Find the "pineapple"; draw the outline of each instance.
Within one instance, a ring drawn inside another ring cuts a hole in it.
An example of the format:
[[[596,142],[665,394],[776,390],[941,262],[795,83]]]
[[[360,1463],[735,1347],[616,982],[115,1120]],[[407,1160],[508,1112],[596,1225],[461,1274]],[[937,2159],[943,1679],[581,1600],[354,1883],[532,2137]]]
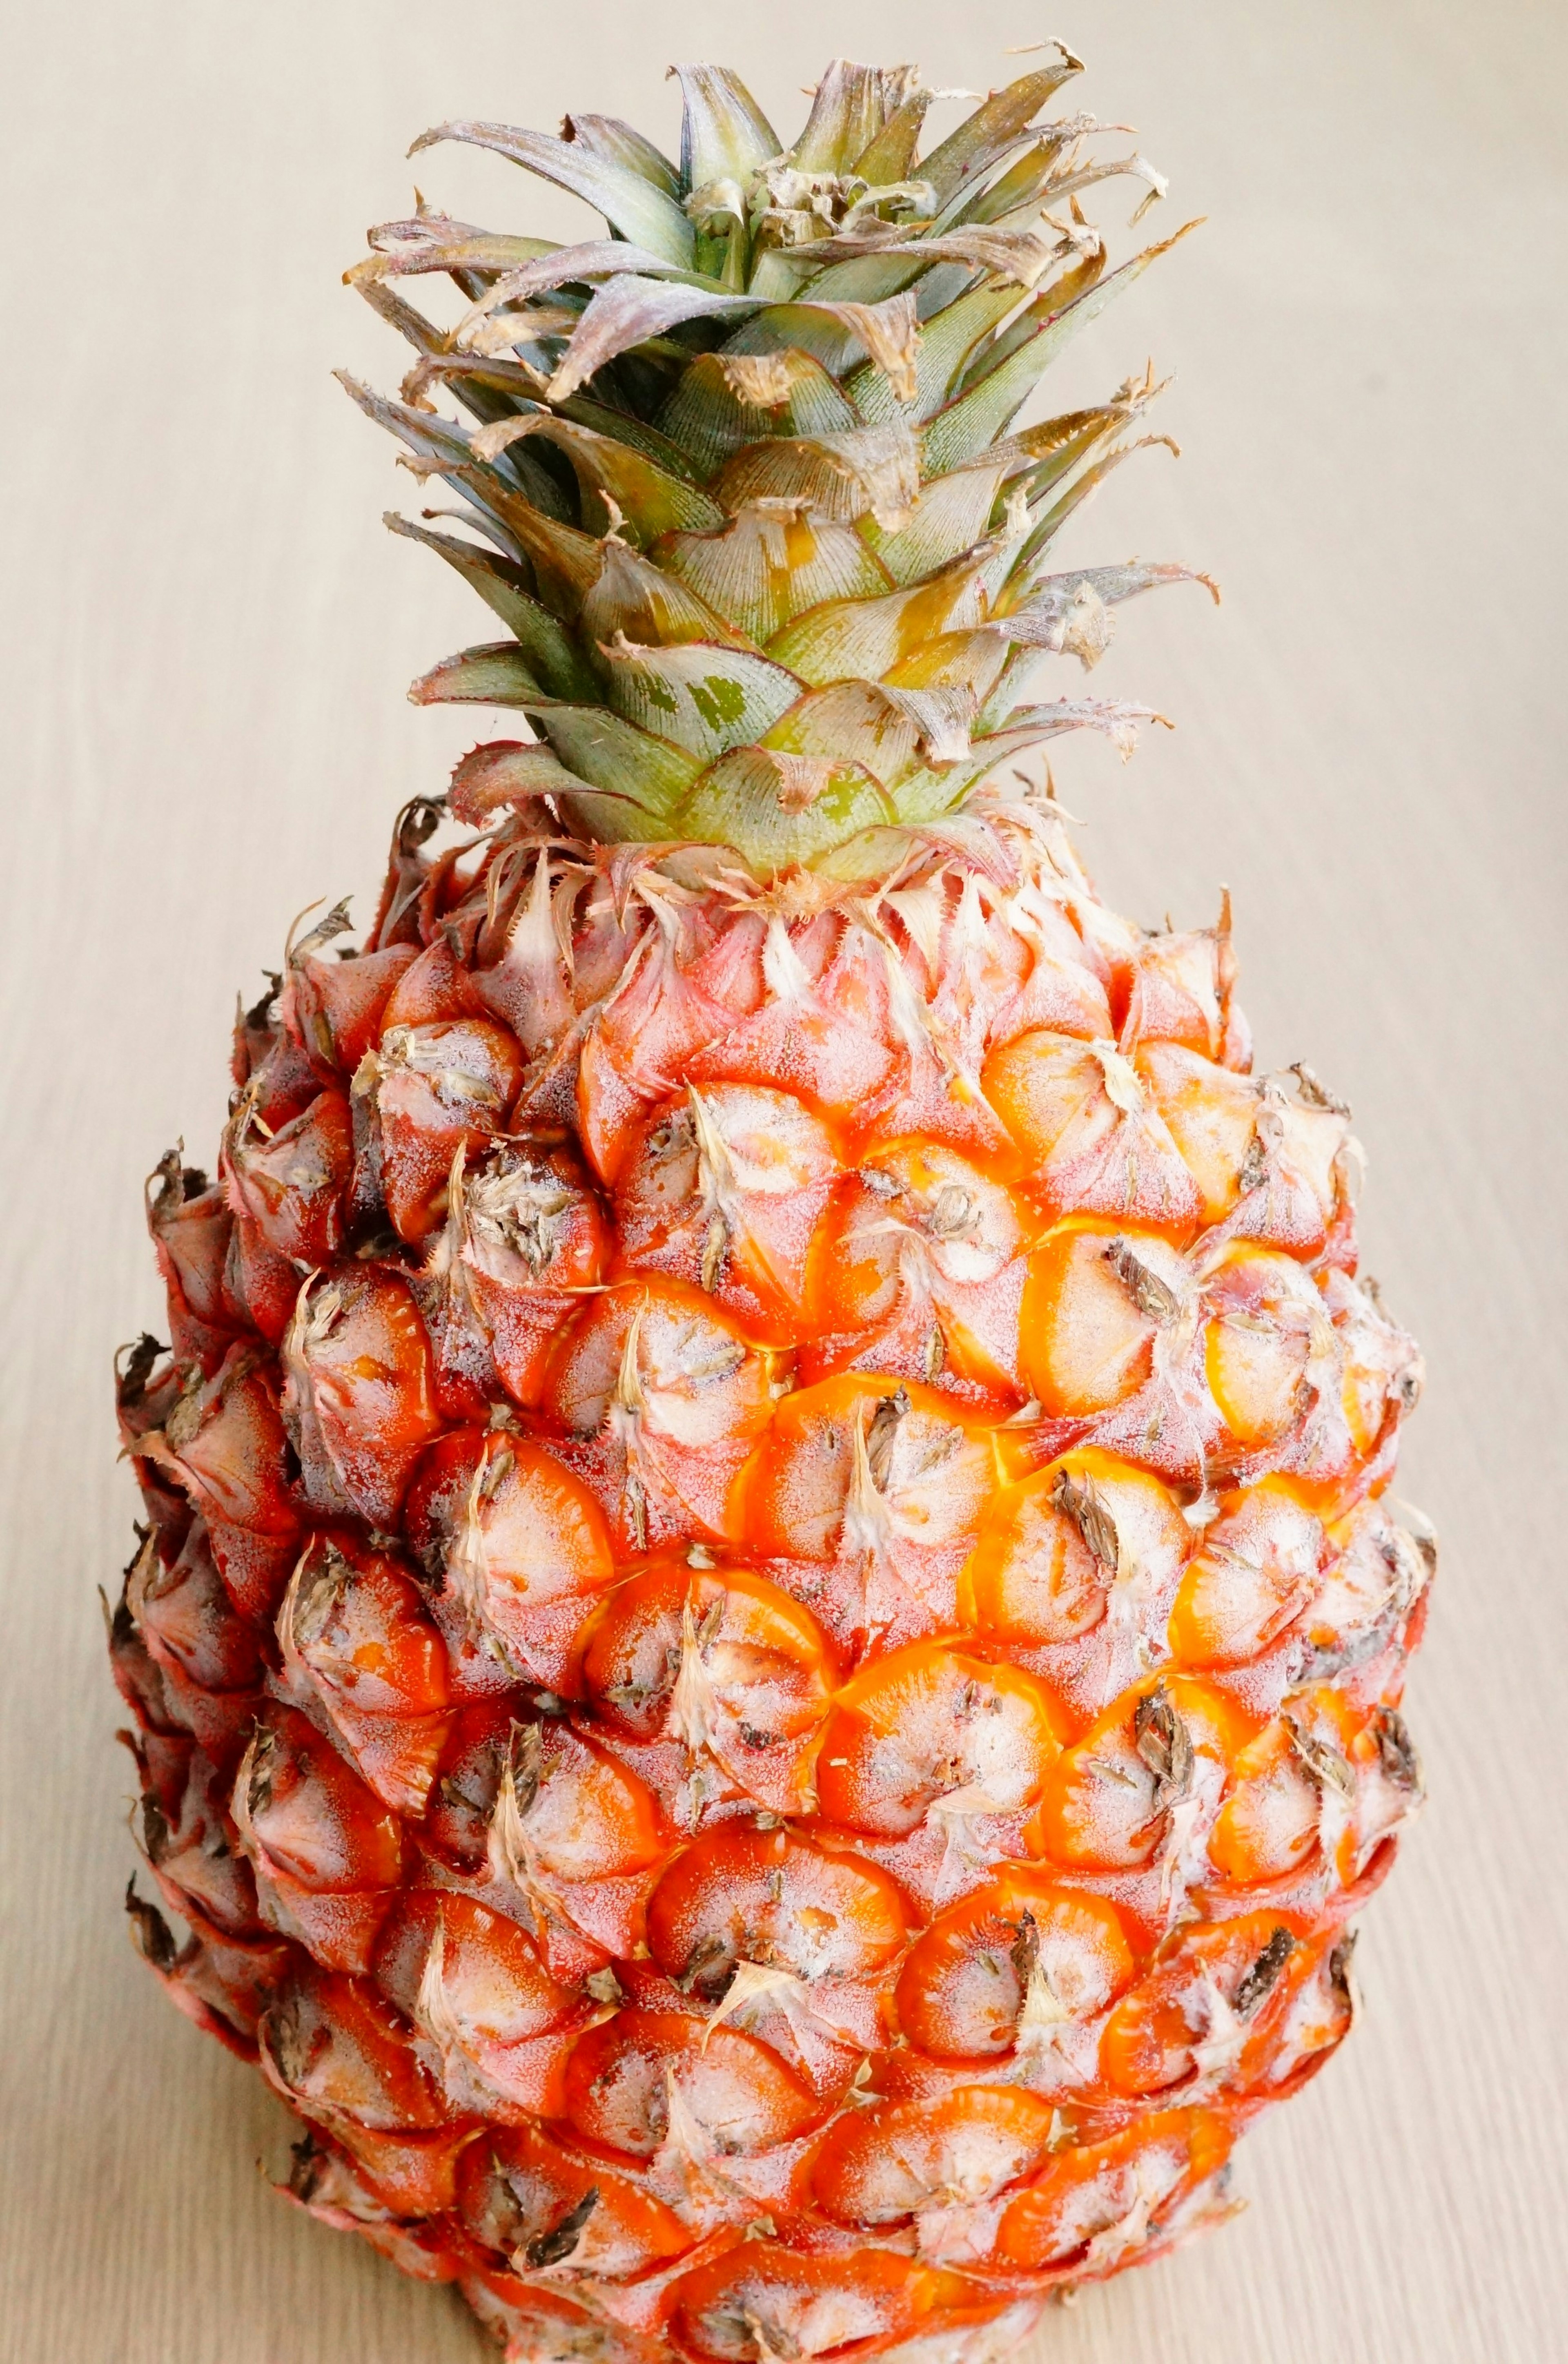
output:
[[[398,817],[381,904],[355,952],[342,904],[289,938],[283,971],[236,1026],[233,1101],[214,1180],[167,1157],[149,1198],[172,1334],[121,1357],[119,1416],[147,1508],[111,1632],[156,1902],[131,1887],[133,1935],[178,2006],[260,2070],[303,2123],[291,2194],[424,2280],[454,2282],[517,2362],[999,2354],[1053,2292],[1120,2271],[1222,2215],[1234,2137],[1318,2069],[1351,2024],[1351,1926],[1420,1797],[1398,1699],[1434,1565],[1429,1532],[1387,1494],[1420,1363],[1356,1264],[1348,1110],[1307,1068],[1253,1077],[1229,926],[1148,934],[1103,906],[1075,856],[1040,751],[1073,728],[1129,743],[1146,709],[1062,692],[1061,662],[1095,663],[1119,602],[1194,575],[1177,564],[1056,565],[1062,525],[1141,437],[1151,374],[1093,407],[1017,426],[1049,362],[1165,245],[1111,267],[1079,196],[1114,174],[1163,192],[1141,157],[1104,155],[1089,117],[1040,117],[1078,61],[1058,47],[920,156],[929,91],[914,68],[831,64],[790,148],[728,69],[685,64],[680,165],[619,120],[573,117],[559,139],[480,121],[443,127],[586,198],[612,233],[563,248],[418,211],[376,230],[350,281],[416,350],[399,400],[349,387],[448,505],[391,524],[461,573],[501,631],[416,683],[413,698],[514,708],[518,725]],[[398,292],[430,273],[459,291],[442,328]]]

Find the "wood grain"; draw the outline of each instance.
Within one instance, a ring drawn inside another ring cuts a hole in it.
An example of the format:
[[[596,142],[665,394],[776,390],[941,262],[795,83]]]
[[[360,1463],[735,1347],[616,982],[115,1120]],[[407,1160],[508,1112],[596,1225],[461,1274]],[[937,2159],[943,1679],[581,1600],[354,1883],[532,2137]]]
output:
[[[1106,886],[1140,917],[1206,920],[1228,880],[1262,1059],[1306,1057],[1354,1100],[1372,1167],[1364,1218],[1372,1267],[1428,1347],[1432,1377],[1403,1480],[1444,1532],[1446,1566],[1412,1704],[1433,1801],[1365,1928],[1363,2030],[1318,2085],[1245,2147],[1249,2214],[1206,2245],[1051,2315],[1040,2352],[1054,2364],[1501,2364],[1563,2354],[1566,1880],[1562,1782],[1564,1326],[1564,619],[1568,16],[1530,0],[1082,2],[1066,31],[1093,61],[1084,103],[1133,123],[1205,229],[1097,330],[1060,390],[1109,386],[1151,351],[1181,374],[1164,420],[1188,450],[1128,469],[1078,530],[1073,557],[1184,556],[1223,578],[1223,611],[1175,592],[1130,613],[1095,687],[1150,697],[1181,724],[1122,774],[1107,753],[1075,749],[1058,771]],[[117,1904],[133,1857],[93,1588],[117,1581],[132,1504],[108,1432],[108,1350],[158,1311],[138,1192],[168,1136],[207,1153],[223,1113],[227,1017],[312,896],[373,888],[393,807],[440,779],[472,727],[403,704],[406,679],[475,631],[462,590],[377,524],[416,490],[327,378],[332,362],[392,376],[386,332],[336,284],[369,221],[406,208],[408,137],[450,113],[545,124],[582,103],[673,128],[667,59],[709,49],[712,15],[671,2],[271,0],[267,7],[91,4],[7,11],[4,618],[10,875],[0,942],[5,979],[0,1725],[0,2355],[19,2364],[434,2364],[483,2352],[460,2311],[273,2199],[284,2124],[256,2081],[171,2013],[129,1957]],[[984,87],[1041,28],[1024,7],[796,0],[717,42],[783,117],[836,43]],[[429,195],[469,217],[568,231],[572,209],[490,161],[439,151],[418,168]]]

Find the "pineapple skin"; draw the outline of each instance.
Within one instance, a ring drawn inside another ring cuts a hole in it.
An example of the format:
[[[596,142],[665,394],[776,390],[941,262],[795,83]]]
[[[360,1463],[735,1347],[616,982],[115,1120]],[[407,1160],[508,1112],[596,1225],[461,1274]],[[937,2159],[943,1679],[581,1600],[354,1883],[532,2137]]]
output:
[[[1399,1703],[1436,1560],[1425,1523],[1387,1495],[1420,1359],[1357,1269],[1349,1113],[1307,1068],[1254,1079],[1229,927],[1148,934],[1102,905],[1029,759],[1063,727],[1130,730],[1140,708],[1030,697],[1040,659],[1098,657],[1114,605],[1187,569],[1047,570],[1050,544],[1154,388],[1012,435],[1032,379],[1015,363],[1116,280],[1076,207],[1084,135],[1034,119],[1077,63],[1061,52],[921,162],[915,70],[831,67],[788,154],[731,74],[686,66],[681,165],[603,117],[573,117],[562,143],[487,125],[447,127],[593,195],[634,256],[490,237],[421,210],[350,276],[420,351],[398,405],[351,390],[465,501],[484,542],[399,526],[463,571],[512,635],[439,666],[412,694],[517,706],[540,736],[474,749],[444,799],[400,814],[377,916],[347,958],[342,906],[288,944],[284,972],[236,1027],[233,1105],[215,1179],[165,1158],[148,1197],[171,1333],[121,1356],[118,1414],[147,1509],[109,1640],[142,1788],[142,1848],[160,1901],[128,1891],[133,1936],[179,2008],[260,2069],[303,2122],[290,2196],[422,2279],[455,2283],[513,2359],[1001,2355],[1054,2291],[1121,2271],[1222,2216],[1236,2135],[1319,2069],[1353,2022],[1352,1926],[1421,1796]],[[470,303],[457,331],[431,330],[388,283],[441,270]],[[460,429],[430,405],[444,383],[481,422]]]

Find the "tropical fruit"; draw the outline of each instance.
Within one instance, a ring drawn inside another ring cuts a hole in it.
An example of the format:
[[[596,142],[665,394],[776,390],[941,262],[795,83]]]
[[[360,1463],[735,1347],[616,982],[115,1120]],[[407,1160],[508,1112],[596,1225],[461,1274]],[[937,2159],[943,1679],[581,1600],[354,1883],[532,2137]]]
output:
[[[343,905],[290,935],[282,970],[236,1026],[233,1104],[213,1180],[166,1157],[149,1198],[171,1333],[121,1357],[119,1416],[147,1507],[110,1638],[143,1793],[137,1941],[180,2007],[260,2069],[303,2123],[292,2195],[419,2277],[455,2282],[516,2360],[984,2355],[1012,2344],[1050,2293],[1151,2257],[1221,2213],[1235,2135],[1320,2068],[1351,2024],[1351,1925],[1419,1797],[1398,1702],[1433,1564],[1427,1530],[1388,1494],[1419,1361],[1357,1268],[1348,1110],[1307,1068],[1253,1076],[1229,925],[1147,932],[1105,908],[1077,862],[1040,751],[1078,726],[1129,740],[1144,709],[1062,692],[1062,667],[1095,662],[1117,604],[1187,569],[1059,563],[1056,540],[1088,490],[1137,444],[1151,374],[1088,409],[1017,424],[1050,361],[1162,248],[1111,267],[1078,198],[1118,173],[1162,190],[1140,157],[1103,158],[1091,118],[1038,119],[1077,61],[1055,50],[920,155],[930,93],[914,69],[831,65],[787,151],[732,72],[685,65],[680,164],[618,120],[573,117],[560,139],[484,122],[446,126],[588,200],[612,233],[562,248],[419,212],[377,230],[351,279],[416,349],[399,401],[351,388],[445,504],[405,523],[481,594],[502,636],[439,664],[412,695],[515,709],[517,726],[397,818],[384,891],[354,950]],[[458,291],[439,327],[399,291],[422,273]]]

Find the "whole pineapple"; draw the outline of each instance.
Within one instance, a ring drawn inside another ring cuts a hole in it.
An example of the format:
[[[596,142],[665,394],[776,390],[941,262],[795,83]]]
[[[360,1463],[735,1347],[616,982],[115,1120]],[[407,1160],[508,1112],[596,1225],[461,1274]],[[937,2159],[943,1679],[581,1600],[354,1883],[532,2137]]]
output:
[[[1013,429],[1049,362],[1161,248],[1110,269],[1078,195],[1142,160],[1097,161],[1091,117],[1036,118],[1078,62],[1056,50],[919,157],[929,92],[915,70],[832,63],[788,150],[730,72],[686,65],[680,166],[620,121],[578,116],[560,139],[481,122],[445,126],[587,198],[613,234],[563,249],[419,212],[378,230],[351,279],[417,351],[399,402],[350,387],[468,531],[388,520],[460,570],[506,633],[440,664],[412,695],[516,708],[523,737],[473,751],[450,790],[401,814],[380,909],[355,953],[341,905],[288,944],[284,973],[236,1028],[235,1093],[216,1182],[165,1159],[150,1199],[172,1348],[145,1339],[121,1362],[120,1417],[148,1507],[111,1638],[142,1783],[145,1857],[166,1908],[130,1894],[138,1942],[182,2008],[261,2069],[304,2121],[293,2194],[425,2279],[454,2280],[516,2359],[978,2355],[1014,2342],[1049,2292],[1149,2258],[1220,2213],[1235,2134],[1318,2068],[1352,2021],[1349,1925],[1419,1798],[1398,1700],[1433,1564],[1428,1533],[1386,1496],[1419,1361],[1356,1269],[1347,1111],[1307,1070],[1253,1079],[1228,929],[1149,935],[1103,908],[1073,855],[1037,751],[1074,726],[1129,739],[1143,710],[1045,693],[1062,659],[1095,662],[1115,604],[1188,570],[1144,563],[1052,572],[1052,543],[1158,391],[1151,376],[1092,408]],[[392,284],[439,273],[468,307],[438,329]]]

